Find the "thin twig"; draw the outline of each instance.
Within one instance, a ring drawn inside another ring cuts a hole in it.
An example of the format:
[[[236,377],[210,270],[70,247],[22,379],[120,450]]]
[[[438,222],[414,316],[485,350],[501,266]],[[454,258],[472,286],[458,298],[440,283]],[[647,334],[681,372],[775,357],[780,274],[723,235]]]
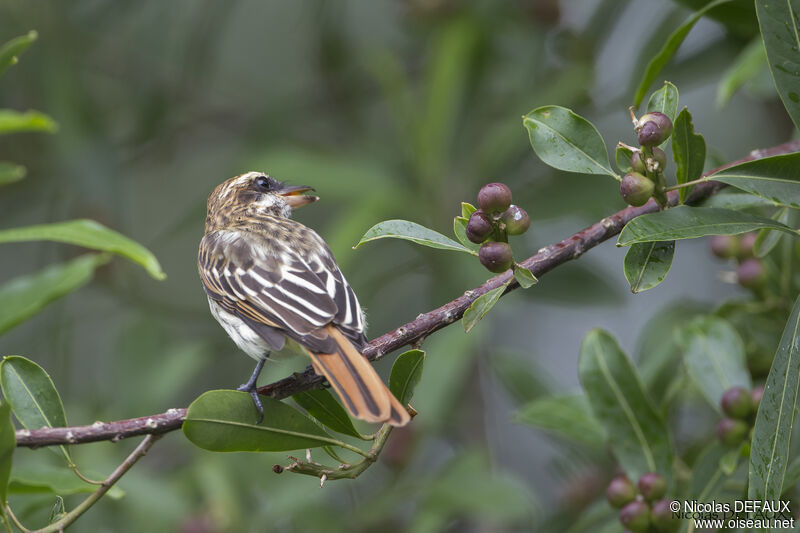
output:
[[[17,430],[17,446],[32,447],[83,443],[105,440],[117,441],[121,439],[144,434],[160,434],[180,429],[186,414],[186,409],[171,409],[166,412],[150,416],[104,423],[100,422],[87,426],[30,430]],[[508,285],[505,294],[519,287],[510,270],[488,280],[483,284],[436,309],[419,315],[416,319],[371,341],[364,350],[364,355],[371,360],[376,360],[397,349],[415,342],[460,319],[466,309],[480,296],[500,286]],[[642,207],[629,207],[607,217],[560,242],[541,249],[534,255],[520,263],[538,278],[560,265],[577,258],[590,249],[618,234],[627,222],[638,216],[659,211],[658,206],[652,199]],[[303,372],[297,372],[288,377],[259,388],[259,393],[277,399],[282,399],[299,392],[321,386],[323,380],[310,366]],[[737,164],[766,157],[800,151],[800,139],[770,148],[752,151],[747,157],[732,162],[711,171],[707,175]],[[686,203],[698,203],[726,185],[712,180],[703,180],[692,191]],[[672,190],[668,195],[669,205],[678,205],[678,193]]]

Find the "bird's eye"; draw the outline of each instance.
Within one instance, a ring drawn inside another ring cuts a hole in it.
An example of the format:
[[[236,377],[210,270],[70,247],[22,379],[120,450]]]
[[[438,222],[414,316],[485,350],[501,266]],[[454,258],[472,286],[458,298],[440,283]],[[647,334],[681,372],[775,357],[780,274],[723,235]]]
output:
[[[268,192],[271,188],[272,184],[270,179],[266,176],[259,176],[255,181],[255,188],[263,192]]]

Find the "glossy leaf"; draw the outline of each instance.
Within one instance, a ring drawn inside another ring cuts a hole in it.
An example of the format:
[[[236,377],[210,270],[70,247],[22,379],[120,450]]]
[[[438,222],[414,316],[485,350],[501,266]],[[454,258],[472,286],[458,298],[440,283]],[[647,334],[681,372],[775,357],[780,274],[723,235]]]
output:
[[[538,279],[535,277],[531,271],[523,267],[515,266],[513,270],[514,277],[518,284],[523,288],[528,288],[538,283]]]
[[[707,177],[708,180],[719,181],[766,199],[777,205],[795,208],[800,208],[800,152],[769,157],[747,162],[727,168]]]
[[[40,112],[34,111],[19,112],[7,109],[0,109],[0,134],[4,134],[24,132],[41,132],[54,133],[57,129],[57,124],[48,116]]]
[[[30,31],[25,35],[17,37],[3,44],[0,48],[0,75],[2,75],[8,68],[17,63],[18,57],[22,53],[37,39],[38,35],[36,31]]]
[[[51,302],[87,284],[92,279],[95,268],[108,262],[110,258],[108,255],[88,254],[64,263],[50,266],[39,272],[13,279],[0,286],[0,302],[4,302],[0,309],[0,334],[10,329],[34,315]]]
[[[710,10],[722,4],[729,2],[731,0],[717,0],[709,3],[704,7],[693,14],[678,28],[671,34],[662,48],[650,61],[647,66],[645,72],[635,93],[634,100],[635,107],[639,106],[643,100],[646,93],[649,88],[656,79],[663,68],[673,56],[697,21]]]
[[[779,499],[782,489],[785,472],[789,459],[789,449],[800,384],[800,297],[795,302],[778,347],[767,380],[755,423],[750,456],[748,498],[753,499]]]
[[[0,186],[16,182],[24,178],[27,172],[24,166],[19,165],[7,162],[0,161]]]
[[[462,323],[466,332],[468,332],[486,315],[497,302],[508,286],[504,285],[491,290],[477,298],[464,313],[462,319]]]
[[[516,421],[541,429],[572,441],[595,447],[603,444],[607,438],[605,432],[595,418],[584,395],[569,395],[565,396],[548,396],[535,399],[522,407],[515,415]]]
[[[795,235],[797,233],[787,226],[766,218],[728,209],[700,207],[679,206],[670,209],[637,217],[628,223],[623,229],[618,239],[617,246],[626,246],[641,242],[646,242],[695,238],[711,235],[732,235],[765,228],[771,228]]]
[[[800,56],[798,52],[800,48],[800,6],[796,0],[775,1],[763,0],[755,0],[756,11],[767,56],[767,60],[776,88],[783,103],[796,128],[800,129]]]
[[[786,469],[782,490],[781,492],[784,493],[795,486],[800,480],[800,456],[793,459]]]
[[[47,464],[41,461],[14,466],[11,473],[8,493],[17,494],[48,493],[64,496],[82,493],[91,493],[97,490],[97,485],[90,484],[82,480],[69,467],[60,467]],[[114,484],[107,494],[113,499],[118,499],[124,496],[124,491]],[[91,472],[85,472],[88,477],[102,479],[101,475]]]
[[[450,250],[474,254],[476,253],[461,244],[437,232],[410,221],[400,220],[388,220],[375,225],[368,230],[356,245],[354,249],[368,242],[383,238],[394,238],[412,241],[421,245],[439,249]]]
[[[402,405],[407,405],[413,396],[414,391],[422,376],[425,359],[425,351],[414,349],[405,352],[397,357],[392,367],[389,382],[389,389]]]
[[[615,162],[618,169],[624,174],[631,172],[632,168],[631,158],[632,160],[633,151],[625,146],[620,144],[618,144],[615,151]]]
[[[716,104],[719,109],[724,108],[728,103],[733,95],[746,83],[756,77],[759,73],[767,64],[767,59],[762,38],[759,36],[751,41],[742,51],[724,73],[717,87]]]
[[[631,479],[636,479],[645,472],[658,472],[667,477],[671,477],[673,454],[670,434],[666,424],[660,414],[655,409],[645,391],[639,375],[629,359],[621,350],[613,337],[603,330],[592,330],[585,338],[581,347],[579,362],[579,378],[594,415],[606,431],[612,451],[622,467]]]
[[[678,88],[669,81],[665,81],[662,88],[652,93],[648,101],[647,108],[648,112],[656,111],[665,114],[674,122],[677,114],[679,98]]]
[[[766,229],[762,229],[758,234],[753,245],[753,252],[755,256],[761,258],[767,255],[778,243],[784,235],[783,233]],[[789,221],[789,208],[784,208],[777,211],[771,218],[776,221],[788,225]]]
[[[85,219],[48,224],[45,224],[0,230],[0,243],[32,241],[48,241],[66,243],[93,249],[115,253],[129,259],[145,268],[152,277],[161,280],[166,278],[158,261],[152,253],[143,246],[127,237],[94,221]]]
[[[228,390],[213,390],[205,393],[195,400],[188,409],[183,428],[184,435],[195,445],[206,450],[225,452],[240,451],[286,451],[335,444],[339,442],[328,434],[319,426],[299,411],[277,400],[262,395],[261,399],[264,409],[264,418],[261,424],[256,423],[257,414],[248,393]]]
[[[16,447],[16,439],[14,427],[11,418],[11,409],[9,403],[0,400],[0,516],[5,516],[5,504],[7,500],[9,478],[13,459],[13,454]]]
[[[688,372],[697,385],[700,391],[714,409],[721,413],[720,401],[725,391],[737,385],[749,390],[752,386],[750,375],[747,368],[744,343],[738,333],[728,321],[712,316],[697,318],[681,330],[680,339]]]
[[[626,254],[624,262],[624,273],[633,293],[643,292],[656,286],[662,282],[671,268],[675,247],[675,241],[655,241],[653,242],[639,243],[632,245]]]
[[[554,168],[570,172],[589,174],[606,174],[618,178],[615,172],[611,170],[605,142],[595,126],[585,119],[566,108],[558,106],[544,106],[533,110],[523,118],[523,123],[527,130],[531,144],[538,157],[544,162]]]
[[[362,438],[361,434],[356,430],[350,418],[345,410],[327,389],[312,389],[295,394],[291,397],[313,417],[329,428],[340,433],[352,436],[358,438]]]
[[[672,137],[672,146],[673,158],[677,165],[676,178],[678,184],[683,184],[701,177],[705,163],[706,151],[705,139],[700,135],[695,133],[691,115],[685,107],[675,119]],[[681,202],[685,201],[691,189],[687,186],[678,190]]]
[[[466,227],[468,222],[468,218],[460,217],[454,217],[454,234],[462,245],[476,252],[480,249],[480,245],[472,242],[466,237]]]
[[[703,201],[700,205],[704,207],[709,207],[731,209],[739,211],[744,210],[756,209],[767,206],[774,206],[773,202],[760,197],[731,188],[727,188],[715,194]]]

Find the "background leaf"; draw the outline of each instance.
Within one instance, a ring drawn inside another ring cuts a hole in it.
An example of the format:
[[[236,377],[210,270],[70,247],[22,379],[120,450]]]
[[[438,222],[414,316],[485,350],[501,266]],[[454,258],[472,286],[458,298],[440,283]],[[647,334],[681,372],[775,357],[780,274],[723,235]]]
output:
[[[404,406],[408,404],[413,396],[414,391],[422,376],[425,359],[425,351],[414,349],[405,352],[397,357],[392,367],[389,382],[389,388],[392,393],[399,401]]]
[[[54,133],[57,129],[57,124],[48,116],[37,111],[31,111],[21,112],[5,109],[0,109],[0,134],[4,134],[24,132],[41,132]]]
[[[672,146],[673,158],[677,165],[676,178],[678,185],[700,178],[704,168],[706,156],[706,144],[702,135],[694,133],[691,114],[685,107],[675,120],[672,138]],[[690,187],[679,188],[680,199],[683,203],[691,190]]]
[[[726,183],[737,188],[766,199],[777,205],[795,208],[800,208],[800,153],[792,153],[784,155],[774,156],[752,161],[729,167],[707,177],[707,179]]]
[[[2,75],[8,68],[16,63],[20,55],[37,39],[38,35],[36,31],[30,31],[25,35],[17,37],[3,44],[0,48],[0,75]]]
[[[383,238],[394,238],[408,240],[421,245],[439,249],[459,251],[474,254],[476,253],[457,242],[437,232],[413,222],[402,220],[388,220],[375,225],[368,230],[359,241],[354,248],[358,248],[365,243]]]
[[[14,427],[11,420],[11,409],[9,403],[0,400],[0,516],[5,516],[5,502],[7,501],[8,485],[16,442]]]
[[[675,241],[653,241],[655,242],[639,243],[632,245],[626,254],[624,261],[624,273],[633,294],[653,288],[662,282],[671,268],[675,247]]]
[[[646,242],[695,238],[711,235],[732,235],[765,228],[777,229],[794,235],[796,232],[787,226],[766,218],[728,209],[699,207],[678,206],[670,209],[637,217],[628,223],[623,229],[618,239],[618,246],[626,246],[640,242]]]
[[[312,416],[329,428],[340,433],[352,436],[358,438],[363,438],[361,434],[356,430],[350,418],[345,410],[327,389],[312,389],[297,393],[291,397]]]
[[[51,302],[85,285],[92,279],[94,271],[97,267],[108,262],[110,258],[107,254],[87,254],[65,263],[52,265],[37,273],[16,278],[0,286],[0,302],[4,302],[0,309],[0,334],[10,329],[34,315]]]
[[[767,59],[763,41],[761,37],[757,37],[750,42],[728,68],[719,83],[717,89],[716,104],[719,109],[724,108],[727,104],[732,96],[746,83],[756,77],[759,73],[767,64]]]
[[[692,15],[678,28],[671,34],[662,48],[650,61],[647,66],[645,72],[635,93],[634,100],[634,106],[638,107],[641,103],[647,91],[658,76],[663,68],[673,56],[697,21],[710,10],[731,0],[717,0],[710,3]]]
[[[497,302],[505,290],[507,286],[504,285],[491,290],[477,298],[464,313],[462,319],[462,323],[466,332],[468,332],[486,315]]]
[[[31,241],[49,241],[67,243],[93,249],[115,253],[143,266],[153,278],[161,280],[166,278],[158,261],[152,253],[140,244],[119,233],[91,220],[81,219],[57,223],[45,224],[0,230],[0,243]]]
[[[778,499],[782,491],[784,477],[789,457],[789,449],[800,381],[800,297],[795,302],[789,319],[785,328],[766,382],[764,391],[756,418],[751,448],[750,459],[748,497],[752,499]]]
[[[743,341],[730,323],[720,318],[709,316],[696,319],[682,329],[680,337],[684,354],[684,358],[689,374],[697,384],[699,390],[717,412],[721,412],[720,401],[725,391],[735,386],[741,386],[748,390],[752,387],[750,375],[746,365],[745,348]]]
[[[560,170],[588,174],[607,174],[613,177],[618,177],[610,167],[606,145],[596,127],[584,118],[566,108],[558,106],[543,106],[530,111],[523,119],[523,123],[528,131],[530,142],[538,157],[547,164]]]
[[[669,431],[662,417],[654,408],[644,389],[636,370],[610,334],[601,330],[593,330],[585,337],[581,347],[579,362],[579,377],[589,403],[596,418],[605,429],[611,447],[617,460],[631,479],[636,479],[645,472],[657,472],[666,477],[671,477],[673,451]]]
[[[9,493],[17,494],[28,493],[50,493],[65,496],[73,494],[96,492],[97,485],[87,483],[76,476],[72,469],[65,467],[59,467],[44,463],[40,461],[32,462],[21,465],[14,465],[11,473],[9,485]],[[113,499],[118,499],[124,496],[124,491],[117,485],[113,485],[107,495]],[[84,472],[88,477],[101,480],[102,476],[90,471]]]
[[[299,411],[281,402],[268,397],[261,397],[264,410],[264,419],[260,425],[256,423],[256,412],[251,399],[247,393],[227,390],[216,390],[204,393],[190,405],[183,427],[184,434],[194,445],[207,450],[224,452],[241,451],[286,451],[335,444],[339,442]]]
[[[800,34],[797,29],[800,19],[800,7],[797,0],[789,0],[776,2],[767,0],[756,0],[755,4],[758,19],[767,57],[767,61],[779,95],[796,128],[800,129],[800,53]]]
[[[26,170],[23,166],[7,162],[0,161],[0,186],[16,182],[24,178],[26,174]]]
[[[514,416],[517,421],[546,431],[567,439],[594,447],[606,441],[606,435],[603,428],[594,417],[585,396],[580,394],[572,395],[548,396],[534,399],[519,409]]]

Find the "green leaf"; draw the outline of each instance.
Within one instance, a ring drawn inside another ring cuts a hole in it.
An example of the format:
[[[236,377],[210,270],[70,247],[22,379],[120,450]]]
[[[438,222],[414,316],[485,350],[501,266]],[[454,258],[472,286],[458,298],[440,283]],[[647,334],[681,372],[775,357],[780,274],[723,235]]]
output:
[[[515,421],[542,429],[569,440],[594,447],[601,445],[606,441],[606,435],[603,429],[594,417],[585,396],[580,394],[561,396],[549,396],[535,399],[522,407],[515,415]]]
[[[490,310],[495,305],[506,289],[508,285],[504,285],[491,290],[477,298],[464,313],[462,319],[462,323],[465,329],[465,332],[469,332]]]
[[[675,247],[675,241],[654,241],[645,243],[639,243],[632,245],[626,254],[624,261],[624,273],[633,293],[643,292],[656,286],[662,282],[671,268]]]
[[[0,186],[16,182],[24,178],[27,172],[25,167],[23,166],[7,162],[0,161]]]
[[[515,265],[513,269],[514,278],[521,287],[525,289],[530,287],[538,283],[538,280],[529,269],[519,266]]]
[[[725,391],[737,385],[749,390],[752,385],[750,375],[747,368],[744,343],[734,327],[728,321],[712,316],[704,316],[696,319],[682,329],[680,336],[685,361],[689,374],[698,386],[700,391],[714,409],[720,412],[720,401]]]
[[[698,501],[710,501],[716,496],[718,496],[724,482],[729,476],[722,471],[721,462],[724,456],[727,452],[727,448],[722,446],[718,441],[713,443],[704,450],[696,460],[692,470],[692,478],[690,486],[689,495]]]
[[[538,157],[544,162],[554,168],[570,172],[589,174],[606,174],[619,179],[616,173],[611,169],[604,140],[594,125],[569,109],[558,106],[543,106],[535,109],[523,117],[523,123],[528,131],[530,142]]]
[[[705,163],[706,151],[706,144],[702,135],[695,134],[691,115],[685,107],[675,120],[672,141],[673,158],[677,165],[676,174],[677,183],[681,184],[695,180],[701,177]],[[685,187],[679,189],[681,203],[686,200],[691,188]]]
[[[596,418],[605,429],[611,448],[620,464],[632,480],[647,472],[657,472],[670,478],[673,456],[671,438],[666,424],[659,413],[654,408],[632,363],[621,350],[613,337],[603,330],[591,330],[582,343],[579,361],[579,378]]]
[[[16,439],[14,427],[11,418],[11,409],[9,403],[0,400],[0,517],[5,516],[5,504],[7,500],[8,487],[13,458],[13,454],[16,447]]]
[[[0,134],[5,134],[23,132],[41,132],[54,133],[58,128],[56,123],[48,116],[42,113],[35,111],[18,112],[6,109],[0,109]]]
[[[796,127],[800,129],[800,56],[798,52],[800,48],[800,7],[797,0],[774,1],[762,0],[755,0],[756,11],[767,56],[767,61],[779,95],[787,111]]]
[[[776,229],[794,235],[795,231],[787,226],[766,218],[728,209],[699,207],[679,206],[659,212],[642,215],[633,219],[623,229],[618,239],[617,246],[627,246],[635,243],[696,238],[711,235],[732,235],[765,228]]]
[[[0,48],[0,76],[10,67],[18,62],[18,56],[22,53],[37,39],[38,35],[36,31],[30,31],[25,35],[17,37],[3,44]]]
[[[618,144],[616,148],[615,155],[615,161],[616,165],[620,171],[624,174],[631,172],[632,168],[631,158],[632,160],[633,151],[629,148],[623,145]]]
[[[679,98],[678,88],[669,81],[665,81],[662,88],[652,93],[648,101],[647,110],[649,112],[657,111],[667,115],[673,123],[677,114]]]
[[[722,4],[729,2],[731,0],[718,0],[709,3],[704,7],[692,15],[678,28],[671,34],[662,48],[650,61],[647,66],[645,72],[635,93],[634,100],[634,106],[638,107],[641,103],[648,89],[656,79],[663,68],[669,61],[675,53],[697,21],[710,10]]]
[[[761,229],[754,242],[753,251],[755,256],[761,258],[769,254],[772,249],[776,246],[784,234],[779,232],[767,229]],[[777,211],[771,218],[780,223],[789,225],[789,208],[784,208]]]
[[[794,487],[800,480],[800,456],[794,458],[787,468],[785,474],[783,486],[781,492],[784,493]]]
[[[458,240],[466,247],[476,252],[480,249],[480,245],[472,242],[467,238],[466,233],[466,227],[468,222],[468,218],[460,217],[454,217],[454,233]]]
[[[476,253],[457,242],[437,232],[410,221],[400,220],[388,220],[379,223],[370,228],[353,248],[355,249],[368,242],[383,238],[394,238],[408,240],[424,246],[440,249],[464,252],[476,255]]]
[[[88,248],[115,253],[143,266],[151,276],[161,281],[166,278],[158,261],[152,253],[140,244],[119,233],[91,220],[83,219],[0,230],[0,243],[31,241],[48,241],[72,244]]]
[[[774,156],[747,162],[726,168],[705,178],[709,180],[719,181],[766,199],[777,205],[800,209],[800,152],[782,155]]]
[[[731,188],[727,188],[711,196],[700,204],[703,207],[711,207],[737,210],[737,211],[758,209],[762,207],[769,207],[774,206],[773,202],[769,200]]]
[[[319,426],[299,411],[277,400],[262,395],[261,399],[264,410],[264,418],[260,425],[256,423],[257,414],[248,393],[228,390],[215,390],[204,393],[189,406],[183,428],[183,432],[192,443],[201,448],[212,451],[228,452],[237,451],[284,451],[340,444]]]
[[[67,423],[63,404],[59,394],[52,380],[45,370],[35,362],[20,356],[5,356],[0,363],[0,387],[6,400],[10,405],[14,415],[23,427],[27,429],[38,429],[46,427],[66,427]],[[69,464],[73,463],[66,446],[58,446]]]
[[[327,389],[311,389],[311,390],[299,392],[291,397],[312,416],[329,428],[340,433],[359,438],[364,438],[355,428],[350,418],[345,410]]]
[[[19,494],[48,493],[64,496],[82,493],[91,493],[97,490],[97,485],[90,484],[82,480],[69,467],[60,467],[44,463],[40,461],[14,466],[11,473],[8,493]],[[114,499],[120,499],[125,493],[115,484],[108,492],[108,496]],[[86,472],[87,476],[94,478],[103,477],[90,472]]]
[[[717,108],[721,109],[725,107],[732,97],[743,85],[757,76],[762,69],[766,66],[767,58],[762,38],[758,37],[752,40],[742,51],[724,73],[717,87],[716,104]]]
[[[800,297],[795,302],[789,319],[787,323],[773,361],[756,418],[750,456],[748,499],[778,499],[781,494],[785,472],[789,457],[789,448],[795,412],[797,407],[798,385],[800,385]]]
[[[33,316],[51,302],[87,284],[92,278],[95,269],[109,261],[110,257],[105,254],[86,254],[68,262],[50,266],[39,272],[29,275],[18,277],[0,286],[0,302],[4,302],[0,309],[0,334],[1,334]]]
[[[461,202],[461,217],[469,219],[470,215],[478,209],[471,204],[466,202]]]
[[[393,365],[389,380],[389,389],[402,405],[407,405],[411,400],[413,393],[421,378],[424,366],[425,356],[425,352],[417,349],[412,349],[398,356]]]

